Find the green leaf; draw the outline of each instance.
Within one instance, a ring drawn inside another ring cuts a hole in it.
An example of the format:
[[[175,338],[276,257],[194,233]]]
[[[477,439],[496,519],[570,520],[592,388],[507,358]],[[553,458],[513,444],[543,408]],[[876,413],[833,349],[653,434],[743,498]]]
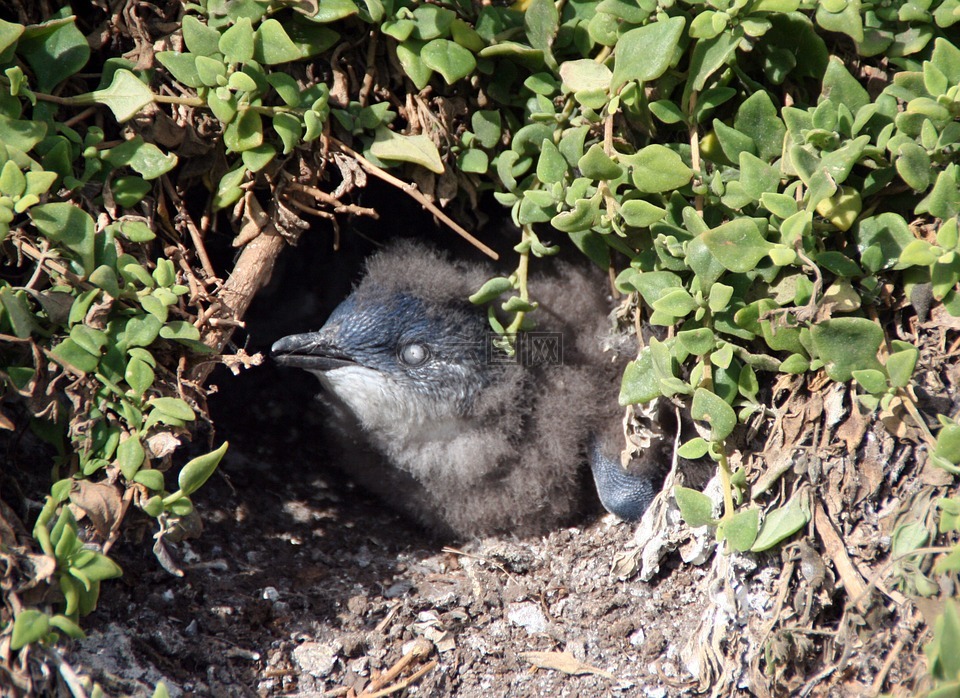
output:
[[[577,199],[572,210],[560,212],[550,220],[551,225],[562,232],[575,233],[589,230],[597,223],[600,212],[600,197],[598,193],[589,199]]]
[[[804,495],[795,496],[783,507],[773,510],[767,514],[755,542],[749,549],[753,552],[761,552],[771,548],[803,528],[810,521],[810,512]]]
[[[682,123],[686,121],[686,117],[681,108],[669,100],[659,100],[650,103],[648,107],[651,113],[661,121],[666,124],[671,124]]]
[[[864,39],[863,22],[860,7],[860,0],[842,0],[841,2],[829,4],[837,6],[838,11],[832,13],[823,3],[817,3],[816,18],[817,24],[827,31],[848,34],[856,43],[862,43]]]
[[[95,371],[99,363],[99,357],[91,354],[82,348],[71,338],[67,338],[51,350],[51,354],[58,359],[82,373],[89,373]]]
[[[415,33],[415,38],[425,41],[449,35],[451,27],[456,15],[452,10],[434,5],[422,4],[414,8],[412,13],[416,24]]]
[[[726,540],[733,549],[739,552],[745,552],[751,549],[757,539],[759,524],[759,510],[754,508],[736,512],[729,521],[721,521],[718,525],[718,537]]]
[[[724,440],[730,435],[737,423],[737,416],[731,406],[722,398],[716,394],[703,388],[697,388],[694,393],[691,409],[691,416],[694,420],[707,422],[711,427],[711,441],[718,442]]]
[[[944,605],[943,614],[934,621],[934,640],[924,647],[930,666],[930,672],[939,681],[955,683],[960,675],[960,654],[956,651],[960,643],[960,616],[956,602],[952,599],[948,599]],[[953,698],[960,687],[948,683],[939,690],[932,691],[929,695],[933,698]]]
[[[838,106],[842,105],[849,109],[853,115],[871,102],[869,94],[859,81],[849,73],[841,60],[835,56],[831,56],[823,79],[821,97],[834,103]]]
[[[895,163],[896,169],[902,180],[915,191],[925,191],[930,185],[933,172],[931,168],[931,160],[925,149],[914,142],[905,142],[898,147],[895,156]]]
[[[710,288],[708,302],[711,311],[715,313],[720,312],[726,309],[732,297],[734,291],[733,287],[720,283],[714,283]]]
[[[93,356],[100,357],[105,346],[109,343],[109,339],[103,331],[94,329],[85,325],[77,324],[70,330],[70,338],[79,346]]]
[[[623,173],[623,168],[613,160],[605,153],[602,145],[598,143],[593,145],[580,159],[577,165],[584,176],[596,180],[611,180],[620,177]]]
[[[640,353],[637,359],[628,363],[624,371],[619,396],[619,404],[623,406],[634,404],[644,404],[657,397],[661,394],[656,374],[653,369],[652,357],[649,348],[645,347]]]
[[[232,152],[242,152],[256,148],[263,144],[263,130],[261,114],[253,109],[248,109],[240,112],[240,116],[225,126],[223,136],[223,144]]]
[[[424,43],[416,40],[410,39],[399,44],[396,49],[398,59],[407,76],[411,79],[418,90],[424,89],[429,82],[434,71],[427,66],[420,56]]]
[[[213,203],[215,211],[231,205],[239,199],[243,192],[239,185],[242,183],[248,171],[244,165],[224,174],[221,178],[214,196]]]
[[[82,639],[86,637],[81,627],[62,614],[56,614],[50,618],[50,625],[60,630],[65,634],[73,639]]]
[[[20,611],[14,622],[10,646],[12,650],[19,650],[26,646],[43,638],[48,634],[50,626],[49,616],[38,610],[27,608]]]
[[[75,25],[75,17],[71,15],[69,7],[64,7],[55,14],[56,18],[42,24],[28,27],[20,39],[16,50],[29,64],[33,70],[36,81],[36,89],[41,92],[49,93],[59,84],[76,73],[86,65],[90,55],[90,48],[86,38]]]
[[[809,359],[803,355],[798,353],[792,354],[780,364],[778,370],[783,373],[790,374],[802,374],[808,371],[810,367]]]
[[[773,214],[783,219],[786,219],[798,212],[796,198],[785,194],[778,194],[770,192],[766,192],[760,195],[761,205]]]
[[[21,120],[16,120],[0,113],[0,130],[3,145],[14,148],[26,154],[47,135],[47,124],[39,121]]]
[[[200,337],[200,331],[192,323],[185,321],[170,321],[163,326],[159,332],[160,336],[166,339],[177,340],[199,341]]]
[[[0,55],[17,42],[24,32],[25,28],[22,24],[16,24],[0,19]]]
[[[158,494],[141,503],[141,508],[148,516],[157,517],[164,511],[163,499]],[[140,475],[145,471],[141,471],[138,475]],[[162,491],[162,489],[156,491]]]
[[[862,209],[862,202],[859,192],[852,187],[846,186],[840,188],[831,196],[820,199],[816,206],[816,211],[841,231],[847,231],[853,226]]]
[[[677,450],[677,456],[684,459],[695,460],[702,458],[708,453],[710,444],[706,440],[701,437],[695,437],[680,446]]]
[[[129,70],[119,69],[114,74],[110,87],[92,92],[90,96],[93,100],[105,106],[111,110],[118,122],[122,123],[132,118],[145,107],[154,102],[154,95],[148,86]]]
[[[149,389],[153,383],[155,376],[153,369],[148,363],[138,358],[131,358],[125,369],[125,379],[127,383],[138,397],[143,395],[147,389]]]
[[[939,256],[935,247],[925,240],[913,239],[911,234],[911,241],[903,248],[898,259],[897,268],[903,268],[911,266],[918,266],[923,267],[930,266],[936,262]]]
[[[934,451],[934,455],[952,464],[960,464],[960,426],[953,424],[948,424],[943,427],[937,435],[936,446]]]
[[[555,69],[557,67],[552,55],[552,46],[557,34],[559,25],[559,15],[558,10],[553,0],[532,0],[526,4],[526,10],[524,14],[524,23],[527,37],[533,47],[543,53],[548,66]]]
[[[241,154],[241,159],[246,167],[251,172],[258,172],[271,162],[276,155],[276,149],[267,142],[257,147],[246,150]]]
[[[652,272],[644,272],[632,278],[630,286],[621,286],[621,278],[617,279],[618,287],[625,292],[635,291],[639,292],[642,299],[649,305],[658,300],[667,293],[682,287],[683,281],[679,276],[669,271],[654,271]]]
[[[729,61],[743,37],[742,29],[734,28],[720,34],[712,39],[697,41],[690,62],[690,67],[686,80],[683,100],[683,104],[688,104],[690,93],[702,91],[709,77]]]
[[[237,92],[245,92],[252,93],[257,91],[258,87],[256,80],[250,75],[244,72],[238,71],[231,74],[227,80],[226,89]]]
[[[155,144],[145,142],[142,137],[137,136],[118,145],[102,152],[100,156],[115,168],[129,166],[146,180],[151,180],[166,174],[176,166],[178,160],[175,154],[162,152]]]
[[[299,48],[290,38],[279,21],[271,18],[261,23],[254,34],[254,59],[259,63],[266,65],[275,65],[301,59],[303,57]]]
[[[471,173],[484,174],[488,171],[490,163],[489,157],[485,151],[472,148],[469,148],[461,153],[458,157],[458,164],[461,171]]]
[[[480,289],[469,297],[470,302],[477,305],[486,304],[500,296],[502,294],[513,289],[514,287],[510,279],[505,277],[496,277],[485,282]]]
[[[456,43],[446,39],[434,39],[425,44],[420,51],[420,58],[426,67],[440,73],[449,85],[473,73],[476,67],[476,60],[470,51]]]
[[[652,144],[631,155],[620,155],[618,161],[631,167],[631,175],[636,188],[642,193],[657,193],[675,190],[688,184],[693,177],[693,171],[685,164],[677,153],[662,145]]]
[[[181,470],[178,477],[178,484],[182,496],[189,496],[203,485],[213,473],[220,462],[228,447],[228,442],[224,442],[219,448],[214,451],[190,460]]]
[[[738,218],[710,230],[701,235],[702,240],[718,262],[731,272],[744,273],[753,270],[773,246],[761,234],[756,225],[751,219]]]
[[[654,310],[671,316],[675,318],[680,318],[684,317],[697,308],[697,304],[693,297],[683,288],[677,288],[664,294],[658,299],[650,304]]]
[[[91,582],[97,582],[122,576],[122,570],[118,564],[105,555],[96,552],[93,557],[84,565],[70,568],[70,571],[73,575],[77,569],[82,571],[82,575],[81,582],[85,578]]]
[[[486,46],[484,41],[476,31],[466,22],[456,17],[450,25],[451,36],[456,43],[474,52],[479,51]]]
[[[760,90],[755,92],[742,103],[737,112],[734,122],[734,129],[750,138],[756,146],[757,154],[762,160],[769,162],[781,156],[786,129],[778,114],[778,110],[766,91]]]
[[[8,160],[0,170],[0,195],[10,197],[20,197],[24,192],[26,188],[26,179],[23,173],[17,165],[12,160]]]
[[[684,17],[672,17],[629,30],[620,36],[616,45],[614,69],[611,81],[611,90],[616,93],[626,82],[633,80],[648,82],[662,76],[678,56],[678,47],[685,23]]]
[[[560,66],[559,71],[562,80],[564,92],[574,92],[597,90],[605,91],[609,89],[612,75],[611,71],[603,64],[590,59],[581,59],[563,62]]]
[[[407,136],[395,133],[383,125],[377,129],[375,139],[370,148],[370,152],[379,159],[409,162],[420,165],[435,173],[440,174],[444,173],[444,167],[438,150],[435,144],[425,135]]]
[[[910,347],[892,354],[888,357],[886,366],[891,385],[896,388],[903,388],[908,385],[915,369],[919,356],[919,350],[915,347]]]
[[[121,235],[131,242],[148,242],[156,238],[155,234],[143,221],[129,220],[124,221],[120,221],[117,228]]]
[[[161,321],[150,313],[129,318],[126,322],[122,335],[119,341],[122,349],[126,350],[133,347],[141,347],[148,346],[154,342],[158,336],[162,325]]]
[[[852,370],[852,376],[857,383],[861,386],[869,393],[875,395],[881,395],[886,392],[888,388],[887,377],[882,371],[875,369]]]
[[[157,60],[179,82],[189,87],[198,88],[203,87],[204,83],[200,78],[196,62],[197,56],[189,53],[179,53],[172,51],[162,51],[155,54]]]
[[[296,17],[284,21],[284,28],[287,34],[300,51],[302,58],[309,58],[320,55],[335,45],[340,39],[339,33],[325,26],[320,25],[312,21],[304,21]],[[322,4],[321,10],[329,4],[326,0]]]
[[[564,178],[567,172],[567,164],[557,147],[550,139],[544,139],[542,143],[540,155],[537,165],[537,176],[539,180],[545,184],[550,184],[561,182]]]
[[[880,259],[878,267],[870,270],[874,272],[890,267],[897,263],[905,248],[915,240],[905,219],[900,215],[889,211],[878,215],[859,220],[853,230],[854,238],[862,256],[867,249],[874,247],[880,251]]]
[[[197,66],[197,73],[200,77],[200,81],[207,87],[212,87],[216,89],[226,86],[227,80],[227,65],[219,58],[208,58],[205,56],[196,56],[195,59]],[[207,103],[211,102],[208,96]],[[211,97],[218,93],[214,92]]]
[[[166,415],[185,421],[192,421],[196,418],[194,412],[185,401],[179,398],[162,397],[154,398],[147,402],[156,410]]]
[[[95,266],[95,224],[90,215],[74,204],[65,202],[55,202],[35,206],[30,209],[29,214],[34,224],[41,234],[58,245],[72,252],[79,262],[85,274],[89,274]]]
[[[5,284],[0,286],[0,309],[6,311],[7,319],[11,325],[15,334],[18,338],[25,339],[39,329],[34,315],[28,306],[26,300],[26,294],[22,291],[16,292],[10,287]]]
[[[499,111],[483,110],[477,110],[471,116],[471,126],[476,137],[482,147],[490,149],[496,147],[500,140],[502,131],[501,128],[501,116]]]
[[[689,353],[697,356],[701,356],[712,350],[715,344],[715,337],[713,331],[709,328],[700,328],[689,330],[682,330],[676,334],[679,341]]]
[[[722,151],[724,155],[730,162],[734,163],[738,162],[741,154],[745,152],[752,154],[756,154],[756,145],[750,137],[727,125],[718,119],[714,119],[712,125],[721,146]]]
[[[117,464],[126,480],[132,481],[137,472],[143,463],[145,458],[145,451],[139,439],[136,435],[131,435],[120,443],[117,449]]]
[[[189,52],[194,54],[211,57],[218,52],[218,45],[220,34],[217,30],[203,23],[196,17],[192,15],[184,15],[181,25],[184,41]]]
[[[927,213],[944,220],[954,217],[960,212],[960,173],[960,168],[956,163],[951,163],[943,170],[938,175],[932,191],[915,208],[915,213],[919,215]]]
[[[716,521],[713,517],[713,502],[707,495],[693,489],[677,486],[673,491],[684,522],[692,528],[709,525],[715,525]]]
[[[280,137],[284,147],[282,153],[286,155],[292,152],[299,142],[302,134],[302,122],[292,115],[284,113],[279,113],[274,115],[272,121],[274,130]]]
[[[883,330],[875,323],[867,319],[850,317],[831,319],[820,323],[811,328],[811,335],[815,349],[822,360],[828,376],[835,381],[844,382],[851,378],[853,370],[864,369],[882,369],[876,354],[884,339]]]
[[[140,176],[121,176],[115,178],[112,182],[112,190],[114,198],[117,204],[125,208],[129,208],[134,206],[141,201],[152,188],[151,184]]]
[[[162,492],[164,488],[164,476],[161,471],[152,469],[140,469],[134,477],[133,481],[143,485],[149,489],[156,492]]]
[[[739,163],[741,172],[740,181],[746,193],[750,195],[754,200],[759,201],[764,194],[775,193],[779,187],[781,177],[779,168],[773,166],[766,163],[761,159],[747,152],[740,152]]]
[[[254,32],[250,18],[246,17],[241,17],[221,35],[218,45],[220,51],[229,63],[247,63],[254,58],[255,45]]]
[[[318,3],[318,12],[311,18],[313,22],[324,23],[329,23],[337,21],[356,14],[360,11],[352,0],[325,0],[321,3]]]
[[[634,199],[622,203],[620,207],[620,213],[625,223],[631,227],[642,228],[646,228],[663,219],[666,214],[666,210],[660,207],[641,199]]]
[[[163,324],[167,321],[169,312],[167,307],[160,299],[153,295],[148,295],[140,298],[139,301],[144,310],[154,316]]]

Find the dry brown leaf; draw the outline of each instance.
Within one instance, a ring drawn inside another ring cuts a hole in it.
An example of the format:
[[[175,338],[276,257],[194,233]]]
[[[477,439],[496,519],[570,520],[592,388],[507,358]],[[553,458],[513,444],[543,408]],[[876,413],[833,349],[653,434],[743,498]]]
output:
[[[13,421],[0,409],[0,429],[6,429],[4,430],[14,431],[16,427]]]
[[[76,480],[70,499],[73,506],[80,509],[87,515],[101,537],[106,539],[123,514],[122,497],[117,487],[103,482],[92,482],[85,480]]]
[[[151,458],[158,459],[164,458],[174,452],[180,444],[180,439],[168,431],[159,431],[147,438],[146,444],[147,450]]]
[[[864,435],[869,425],[869,420],[862,415],[858,409],[851,409],[847,418],[836,431],[836,437],[845,442],[848,454],[853,455],[857,450],[863,441]]]
[[[555,670],[572,675],[595,674],[612,680],[615,678],[613,674],[579,661],[570,652],[551,652],[530,651],[520,653],[520,657],[538,668]]]

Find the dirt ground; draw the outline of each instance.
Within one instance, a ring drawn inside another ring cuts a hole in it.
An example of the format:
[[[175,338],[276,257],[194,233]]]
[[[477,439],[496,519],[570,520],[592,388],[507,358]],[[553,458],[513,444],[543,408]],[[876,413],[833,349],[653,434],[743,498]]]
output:
[[[686,567],[649,585],[618,581],[609,574],[613,552],[629,544],[633,529],[604,519],[554,533],[541,540],[485,540],[459,546],[459,553],[432,542],[378,504],[320,474],[305,474],[297,487],[283,481],[283,472],[250,461],[226,464],[234,492],[221,480],[205,498],[206,529],[200,539],[182,547],[184,579],[175,579],[148,557],[124,560],[125,580],[104,590],[100,611],[88,624],[94,630],[73,656],[75,669],[95,668],[110,693],[148,694],[148,687],[162,676],[174,695],[343,695],[350,686],[360,690],[372,675],[392,666],[418,637],[429,638],[435,647],[411,671],[436,658],[438,663],[419,682],[418,695],[660,695],[675,695],[686,680],[678,649],[703,606],[696,586],[704,571]],[[522,652],[568,652],[591,673],[570,677],[558,671],[532,670]],[[290,467],[302,462],[299,454],[288,454]]]
[[[150,695],[160,679],[173,696],[343,696],[347,695],[514,696],[838,695],[912,694],[922,673],[927,614],[904,594],[889,562],[892,529],[910,507],[922,518],[939,494],[957,491],[948,478],[924,465],[923,451],[854,413],[847,388],[839,385],[812,397],[785,384],[773,392],[783,423],[768,423],[747,447],[766,450],[764,465],[749,461],[750,479],[781,467],[780,499],[814,484],[812,521],[804,532],[766,554],[723,555],[707,529],[686,529],[671,498],[663,497],[638,527],[598,515],[539,539],[488,539],[449,545],[432,539],[356,488],[329,464],[334,456],[320,439],[322,415],[311,403],[318,386],[314,379],[267,365],[234,378],[225,373],[214,377],[219,392],[210,400],[218,437],[232,442],[220,472],[194,499],[205,520],[203,535],[171,549],[184,574],[180,579],[163,570],[151,553],[151,529],[131,527],[125,543],[112,551],[126,572],[121,581],[103,585],[100,609],[84,621],[89,637],[73,646],[67,658],[76,671],[91,675],[112,695]],[[349,270],[329,289],[330,298],[303,303],[296,313],[283,313],[275,299],[289,290],[275,287],[251,313],[251,352],[293,329],[303,331],[305,313],[322,317],[349,285]],[[951,377],[929,386],[933,394],[953,394],[955,365],[935,362],[925,353],[926,379]],[[927,349],[936,350],[937,332],[930,332]],[[286,278],[300,278],[295,258]],[[712,484],[706,490],[719,502],[719,490]]]

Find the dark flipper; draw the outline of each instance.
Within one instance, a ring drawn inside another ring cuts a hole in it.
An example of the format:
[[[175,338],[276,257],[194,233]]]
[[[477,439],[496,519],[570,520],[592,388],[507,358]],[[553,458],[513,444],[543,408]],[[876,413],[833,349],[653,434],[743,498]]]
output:
[[[626,470],[620,465],[619,457],[611,457],[602,446],[599,438],[592,438],[589,449],[589,459],[598,495],[602,504],[607,511],[627,521],[635,521],[640,519],[652,501],[663,477],[657,472],[660,468],[648,463],[641,464],[639,468]]]

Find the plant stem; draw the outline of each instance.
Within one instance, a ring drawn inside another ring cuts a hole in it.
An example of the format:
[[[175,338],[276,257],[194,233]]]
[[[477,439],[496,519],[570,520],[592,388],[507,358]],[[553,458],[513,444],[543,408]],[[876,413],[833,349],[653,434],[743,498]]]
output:
[[[529,302],[529,294],[527,282],[529,267],[529,259],[530,253],[528,249],[520,254],[520,258],[517,270],[518,290],[520,299],[525,302]],[[515,316],[514,319],[506,330],[506,334],[511,335],[516,334],[519,330],[521,326],[525,315],[525,311],[518,311]],[[521,244],[526,243],[529,239],[529,225],[524,225],[521,230]]]
[[[718,463],[724,499],[724,512],[722,516],[722,520],[727,521],[733,517],[734,507],[732,488],[732,477],[725,451],[724,442],[719,442],[720,457]]]

